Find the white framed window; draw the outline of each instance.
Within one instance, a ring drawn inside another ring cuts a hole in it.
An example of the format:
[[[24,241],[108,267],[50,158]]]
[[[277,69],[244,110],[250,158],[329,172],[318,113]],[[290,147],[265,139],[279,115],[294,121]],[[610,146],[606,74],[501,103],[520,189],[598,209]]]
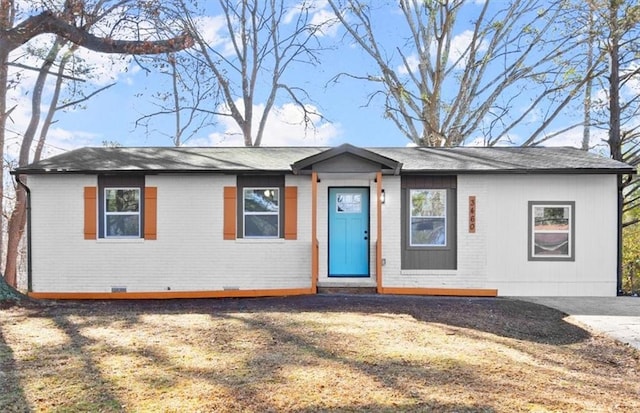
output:
[[[280,235],[280,189],[276,187],[245,187],[243,190],[243,225],[245,238],[278,238]]]
[[[443,247],[447,245],[447,219],[446,215],[447,207],[447,189],[410,189],[409,245],[420,247]]]
[[[139,238],[141,235],[141,210],[140,206],[141,192],[140,188],[104,188],[104,234],[105,238]]]
[[[575,212],[575,202],[571,201],[563,202],[552,201],[554,202],[529,201],[529,240],[528,244],[529,254],[528,253],[529,260],[546,260],[550,261],[559,260],[574,260],[574,242],[575,226],[574,222]]]

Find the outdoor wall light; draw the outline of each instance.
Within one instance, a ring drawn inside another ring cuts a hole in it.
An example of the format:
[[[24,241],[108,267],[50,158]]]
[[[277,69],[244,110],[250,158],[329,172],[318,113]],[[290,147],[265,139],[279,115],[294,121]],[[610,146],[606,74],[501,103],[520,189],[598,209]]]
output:
[[[380,198],[380,202],[383,204],[385,204],[386,195],[385,194],[385,190],[383,189],[382,188]]]

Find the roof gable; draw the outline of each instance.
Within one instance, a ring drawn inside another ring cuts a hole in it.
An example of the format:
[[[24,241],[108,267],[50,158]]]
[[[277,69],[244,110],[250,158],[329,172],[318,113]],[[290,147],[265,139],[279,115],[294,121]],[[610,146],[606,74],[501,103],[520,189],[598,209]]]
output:
[[[374,172],[381,171],[386,174],[393,174],[398,175],[402,166],[400,162],[367,149],[361,148],[348,144],[344,144],[324,151],[299,160],[293,163],[291,167],[294,174],[308,174],[312,171],[325,172],[341,172],[345,173],[352,172]]]

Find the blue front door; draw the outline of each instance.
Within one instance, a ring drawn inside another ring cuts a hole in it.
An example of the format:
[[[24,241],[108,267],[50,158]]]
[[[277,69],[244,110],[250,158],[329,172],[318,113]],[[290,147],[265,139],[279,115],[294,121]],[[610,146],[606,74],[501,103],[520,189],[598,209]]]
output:
[[[329,277],[369,277],[369,188],[329,188]]]

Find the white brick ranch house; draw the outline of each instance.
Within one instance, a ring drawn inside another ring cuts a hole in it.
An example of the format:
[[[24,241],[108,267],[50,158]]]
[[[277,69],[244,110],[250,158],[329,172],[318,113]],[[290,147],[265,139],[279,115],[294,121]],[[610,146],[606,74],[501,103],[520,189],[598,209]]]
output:
[[[313,294],[323,287],[370,287],[379,293],[494,296],[613,296],[617,294],[618,238],[617,178],[634,172],[631,166],[571,148],[359,148],[347,144],[333,148],[303,147],[224,148],[82,148],[37,162],[12,172],[28,189],[31,208],[29,220],[29,295],[38,298],[149,298],[228,297]]]

